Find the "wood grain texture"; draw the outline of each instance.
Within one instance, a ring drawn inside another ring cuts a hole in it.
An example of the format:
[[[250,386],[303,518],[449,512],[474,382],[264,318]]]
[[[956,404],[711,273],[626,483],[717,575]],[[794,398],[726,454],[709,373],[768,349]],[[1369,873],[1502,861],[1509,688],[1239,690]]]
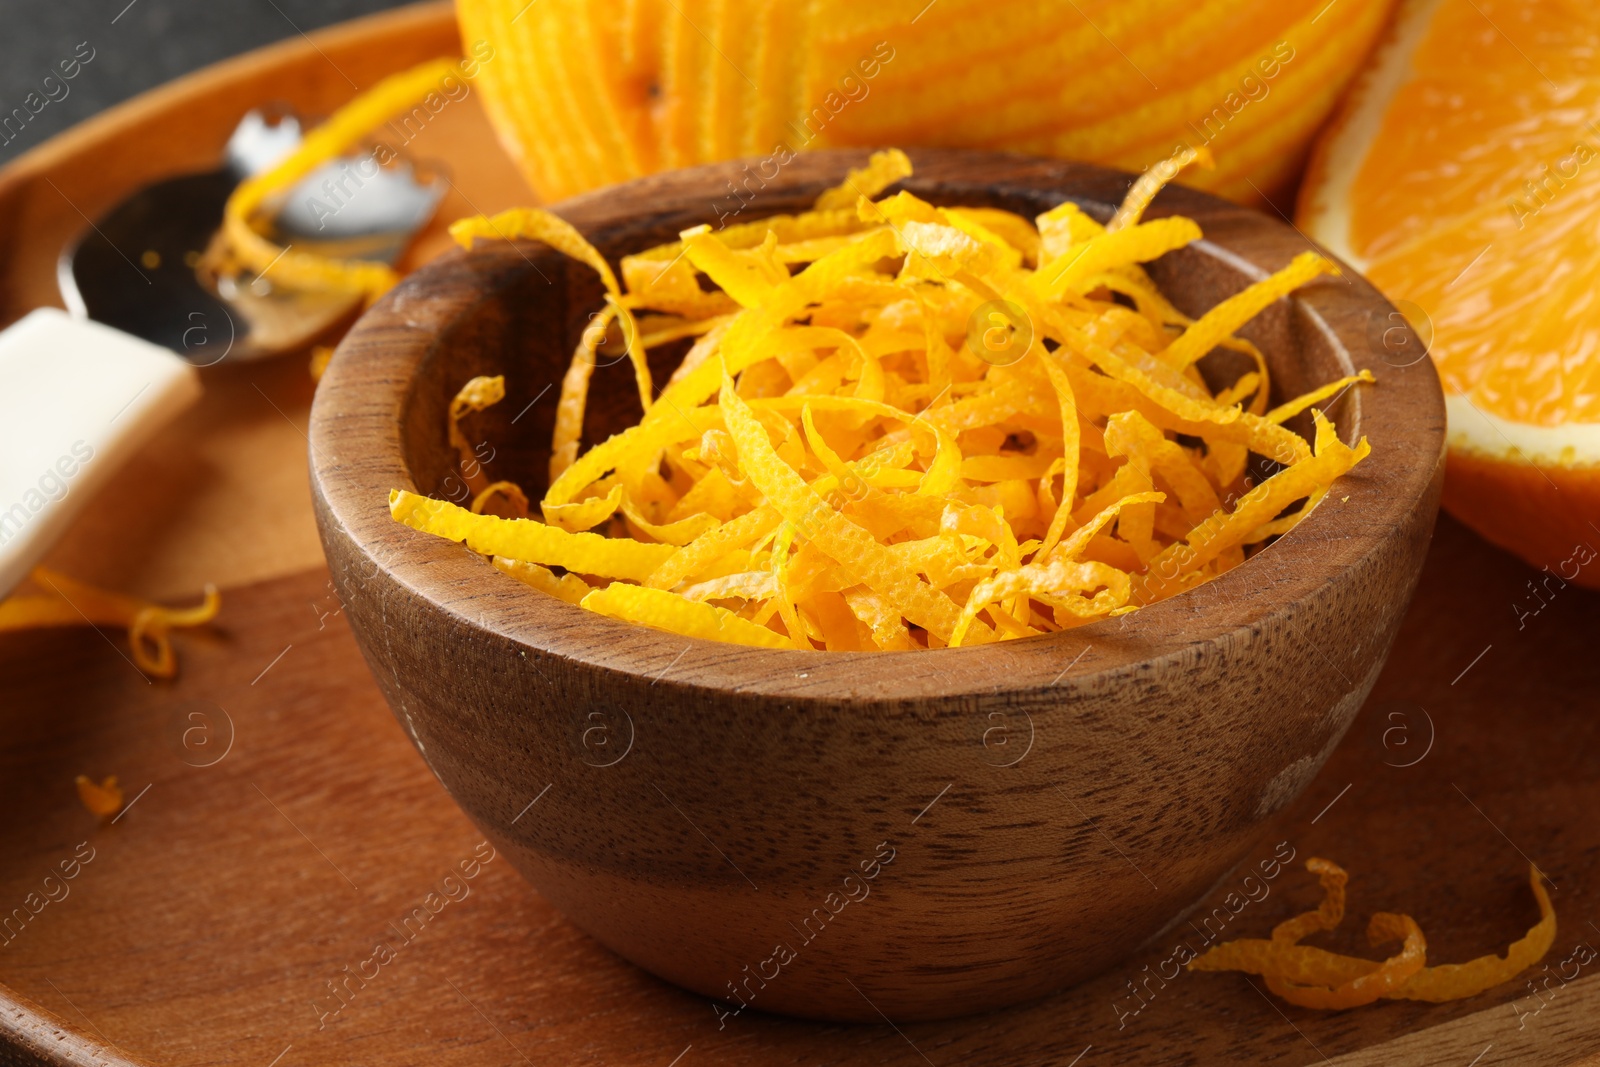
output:
[[[1024,1007],[943,1023],[818,1026],[747,1011],[720,1030],[711,1003],[639,972],[576,930],[497,856],[473,881],[471,897],[449,904],[320,1030],[318,1008],[336,1004],[326,985],[400,937],[391,931],[482,839],[415,754],[369,677],[323,571],[229,592],[218,634],[179,634],[183,672],[176,682],[149,686],[94,632],[22,635],[0,640],[0,803],[19,816],[0,821],[0,902],[8,912],[84,840],[97,849],[63,901],[50,904],[0,951],[0,1034],[44,1051],[48,1062],[263,1067],[289,1048],[278,1066],[391,1064],[448,1067],[542,1064],[665,1067],[688,1048],[678,1067],[764,1067],[768,1064],[1063,1067],[1090,1046],[1079,1067],[1310,1065],[1350,1055],[1352,1064],[1464,1066],[1492,1043],[1478,1067],[1567,1067],[1600,1050],[1600,990],[1591,964],[1569,985],[1554,980],[1538,1015],[1525,980],[1443,1006],[1391,1002],[1333,1015],[1270,1004],[1240,976],[1185,974],[1156,991],[1136,1016],[1127,986],[1171,953],[1165,941],[1086,984]],[[1600,828],[1590,814],[1600,802],[1600,723],[1592,714],[1600,667],[1592,653],[1600,596],[1567,589],[1521,631],[1510,608],[1535,573],[1443,517],[1415,602],[1369,704],[1304,796],[1275,817],[1250,867],[1288,840],[1297,860],[1226,927],[1226,936],[1260,936],[1319,897],[1302,858],[1326,854],[1352,870],[1351,914],[1333,945],[1366,952],[1359,931],[1372,910],[1406,909],[1422,922],[1436,963],[1497,950],[1535,918],[1522,854],[1552,875],[1560,924],[1551,964],[1600,939]],[[1083,788],[1073,794],[1096,824],[1071,813],[1039,829],[1041,840],[1115,864],[1153,861],[1095,809]],[[119,773],[130,792],[151,788],[115,826],[102,827],[75,802],[71,777]],[[844,912],[837,932],[876,923],[877,894]],[[962,802],[955,788],[916,825],[934,831]],[[931,861],[930,837],[912,837],[895,864]],[[1237,869],[1207,896],[1204,912],[1222,905],[1247,871]],[[210,711],[207,733],[183,740],[193,710]],[[232,750],[210,767],[226,734],[220,706],[234,727]],[[561,782],[523,820],[567,795]]]
[[[81,841],[99,850],[64,901],[51,904],[0,950],[0,1063],[250,1067],[310,1065],[665,1064],[1012,1065],[1169,1065],[1383,1063],[1586,1067],[1600,1061],[1600,990],[1590,976],[1557,989],[1536,1017],[1525,984],[1510,983],[1459,1005],[1384,1004],[1334,1016],[1272,1006],[1237,976],[1183,975],[1119,1029],[1115,1006],[1134,1006],[1125,984],[1170,953],[1158,946],[1087,984],[1027,1007],[941,1024],[818,1027],[747,1012],[719,1031],[710,1004],[645,976],[573,929],[498,860],[324,1030],[311,1003],[351,966],[480,839],[417,756],[366,672],[321,570],[228,592],[218,634],[178,634],[182,676],[150,686],[116,654],[117,634],[63,633],[0,637],[0,795],[12,817],[0,821],[0,910],[16,908]],[[1497,949],[1533,914],[1520,867],[1525,852],[1557,879],[1558,961],[1600,923],[1600,769],[1595,760],[1600,596],[1566,589],[1519,630],[1513,607],[1539,608],[1527,585],[1538,575],[1443,518],[1415,601],[1367,707],[1301,800],[1277,815],[1263,840],[1346,862],[1356,879],[1347,941],[1372,909],[1410,909],[1423,921],[1438,963]],[[211,477],[236,485],[304,463],[305,441],[247,437],[262,397],[243,374],[236,389],[211,388],[209,426],[236,422],[235,446],[219,449],[201,426],[173,432],[169,455],[199,454],[189,499],[219,516],[199,532],[172,521],[170,496],[123,490],[73,548],[73,565],[149,592],[186,592],[210,577],[236,588],[268,556],[277,575],[308,565],[317,553],[304,482],[276,476],[250,497],[211,492]],[[26,158],[38,170],[0,172],[4,319],[54,298],[53,256],[82,220],[37,178],[88,170],[119,195],[94,149],[117,132],[110,121],[90,123]],[[268,51],[279,93],[321,91],[327,111],[352,90],[320,81],[321,52],[361,80],[423,55],[454,31],[447,4],[413,24],[429,41],[413,47],[384,18]],[[462,197],[489,211],[525,200],[471,102],[428,131],[453,137],[453,178]],[[188,134],[189,96],[165,91],[138,102],[161,105],[142,135],[150,151],[126,166],[151,175],[209,163],[232,118],[216,117],[206,151]],[[130,792],[153,787],[116,826],[100,828],[76,803],[71,777],[119,773]],[[1040,829],[1054,844],[1113,862],[1146,860],[1100,822],[1073,813]],[[1289,871],[1229,929],[1253,937],[1317,899],[1308,875]],[[254,380],[299,426],[308,402],[296,367]],[[224,732],[216,707],[228,709],[238,737],[228,755],[210,768],[192,765]],[[229,66],[188,89],[245,107]],[[164,461],[139,470],[147,489],[173,473]],[[208,731],[182,742],[194,711],[210,713]],[[248,557],[218,543],[257,538]],[[1201,908],[1223,905],[1231,874]],[[870,924],[868,909],[841,918]]]
[[[820,1019],[939,1018],[1021,1001],[1098,973],[1169,924],[1257,843],[1264,821],[1298,794],[1337,743],[1378,675],[1426,551],[1442,476],[1443,406],[1431,363],[1387,367],[1367,345],[1368,324],[1389,306],[1356,277],[1316,283],[1251,324],[1284,397],[1369,366],[1379,385],[1347,393],[1331,412],[1347,435],[1368,435],[1375,451],[1294,533],[1219,580],[1126,617],[1023,642],[913,653],[836,654],[748,649],[669,635],[592,614],[520,585],[462,547],[393,524],[386,507],[391,487],[443,494],[456,461],[444,434],[446,402],[474,374],[505,374],[508,395],[474,431],[495,453],[489,473],[537,488],[559,379],[601,292],[592,272],[536,244],[487,243],[435,260],[374,307],[343,341],[315,399],[311,428],[313,489],[330,566],[364,653],[393,709],[453,796],[549,901],[620,955],[704,995]],[[1180,307],[1195,315],[1304,250],[1305,241],[1284,224],[1193,191],[1173,189],[1153,209],[1195,217],[1208,240],[1160,260],[1152,271]],[[1069,197],[1106,219],[1132,178],[1095,167],[980,153],[914,149],[910,190],[938,203],[995,206],[1033,216]],[[715,199],[742,167],[734,162],[645,179],[563,203],[561,211],[613,260],[715,219]],[[746,205],[748,217],[802,209],[867,155],[842,151],[799,156]],[[619,365],[596,377],[586,430],[592,443],[638,418]],[[1092,819],[1141,862],[1109,860],[1086,840],[1063,846],[1045,827]],[[1009,764],[990,741],[1003,723],[1032,738],[1028,758]],[[611,734],[633,744],[630,758],[601,770],[611,751],[582,743]],[[871,923],[833,924],[846,907],[872,911]],[[518,816],[549,785],[538,820]]]

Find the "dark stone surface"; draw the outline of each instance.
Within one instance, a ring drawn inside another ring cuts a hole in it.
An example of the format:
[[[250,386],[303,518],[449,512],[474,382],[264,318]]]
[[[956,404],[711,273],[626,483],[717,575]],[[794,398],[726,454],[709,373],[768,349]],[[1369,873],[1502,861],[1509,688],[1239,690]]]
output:
[[[0,117],[25,104],[31,91],[46,103],[19,133],[0,129],[0,164],[105,108],[194,69],[298,33],[402,4],[397,0],[132,0],[0,0]],[[42,82],[68,60],[80,53],[93,56],[70,81]]]

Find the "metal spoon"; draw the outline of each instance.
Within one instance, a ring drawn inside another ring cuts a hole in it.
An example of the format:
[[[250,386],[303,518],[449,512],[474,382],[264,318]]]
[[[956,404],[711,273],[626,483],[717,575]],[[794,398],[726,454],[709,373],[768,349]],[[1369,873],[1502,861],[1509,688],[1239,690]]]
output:
[[[170,349],[197,366],[256,359],[303,349],[360,309],[360,296],[292,291],[261,277],[215,278],[204,269],[205,254],[221,223],[224,203],[239,182],[272,166],[301,143],[301,122],[291,115],[254,110],[245,116],[228,142],[223,165],[216,170],[167,179],[142,188],[115,206],[64,251],[58,262],[58,281],[66,307],[75,317],[92,319]],[[275,222],[278,241],[300,251],[393,264],[432,215],[447,183],[441,177],[418,176],[409,163],[378,169],[345,158],[320,167],[291,189]]]
[[[202,393],[197,366],[254,359],[303,348],[360,310],[360,296],[292,292],[271,284],[270,276],[216,277],[201,268],[222,220],[225,201],[240,181],[271,166],[301,142],[300,123],[287,115],[275,121],[253,110],[233,133],[220,169],[155,182],[122,201],[65,250],[58,262],[58,281],[70,315],[49,307],[36,310],[0,332],[0,599],[25,577],[76,515],[129,456]],[[280,244],[329,255],[393,263],[434,212],[446,181],[419,181],[409,164],[379,169],[367,161],[338,160],[316,170],[290,192],[273,224]]]

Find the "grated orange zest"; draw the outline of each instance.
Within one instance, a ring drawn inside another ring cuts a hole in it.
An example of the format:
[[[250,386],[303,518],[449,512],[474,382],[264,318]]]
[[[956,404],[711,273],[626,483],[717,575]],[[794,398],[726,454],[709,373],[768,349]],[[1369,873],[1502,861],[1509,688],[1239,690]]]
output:
[[[1145,207],[1188,156],[1139,179],[1109,226],[1068,202],[1031,220],[1001,209],[935,205],[908,191],[879,195],[911,173],[903,153],[880,153],[803,213],[683,231],[678,240],[622,257],[619,287],[602,255],[567,224],[543,212],[516,212],[456,224],[458,240],[534,237],[595,269],[606,290],[563,381],[540,520],[482,515],[402,490],[391,495],[393,516],[417,529],[462,542],[526,584],[593,611],[686,636],[805,650],[915,650],[1015,639],[1122,615],[1228,571],[1302,520],[1370,449],[1344,444],[1319,410],[1311,443],[1283,423],[1372,376],[1366,370],[1268,410],[1269,365],[1240,330],[1253,315],[1332,265],[1305,256],[1194,320],[1175,309],[1141,265],[1201,237],[1194,221],[1176,216],[1140,222]],[[620,326],[636,368],[650,351],[677,342],[686,353],[658,397],[642,393],[639,421],[582,450],[596,352]],[[1006,320],[1026,341],[1000,360],[970,325],[997,299],[1016,309]],[[1213,388],[1192,363],[1218,345],[1251,357],[1241,377]],[[1282,466],[1255,486],[1244,479],[1252,451]],[[1410,966],[1411,956],[1361,984],[1362,994]],[[470,384],[462,403],[489,393]]]

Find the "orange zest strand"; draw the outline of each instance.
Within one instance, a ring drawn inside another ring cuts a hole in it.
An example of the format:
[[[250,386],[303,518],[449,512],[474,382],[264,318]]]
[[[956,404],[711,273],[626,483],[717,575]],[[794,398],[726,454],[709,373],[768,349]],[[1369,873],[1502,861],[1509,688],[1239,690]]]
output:
[[[1538,962],[1554,943],[1557,918],[1537,867],[1530,867],[1530,887],[1540,909],[1540,920],[1502,955],[1488,954],[1461,964],[1426,965],[1427,942],[1415,921],[1404,914],[1376,913],[1369,922],[1368,937],[1373,946],[1400,941],[1400,951],[1379,962],[1299,944],[1305,937],[1337,928],[1343,917],[1347,872],[1329,861],[1315,858],[1308,860],[1307,868],[1319,876],[1326,895],[1318,908],[1280,923],[1268,939],[1241,939],[1219,944],[1186,965],[1199,971],[1237,971],[1261,976],[1274,994],[1301,1007],[1330,1010],[1360,1006],[1383,998],[1441,1002],[1470,997],[1509,980]]]
[[[463,542],[478,552],[526,561],[539,561],[581,573],[642,580],[675,551],[672,546],[647,544],[628,539],[608,538],[590,533],[573,533],[533,520],[509,520],[490,515],[477,514],[447,502],[433,500],[403,491],[391,493],[390,507],[393,517],[415,529]]]
[[[139,670],[152,677],[169,678],[176,674],[176,659],[169,636],[171,630],[197,627],[213,621],[221,607],[220,593],[214,586],[206,585],[202,602],[193,608],[175,609],[94,587],[44,567],[36,567],[29,577],[37,592],[15,594],[0,603],[0,633],[34,628],[108,625],[127,628],[132,661]]]
[[[449,405],[447,437],[457,451],[459,468],[464,482],[474,495],[482,494],[489,484],[474,447],[465,437],[460,427],[460,420],[470,412],[480,412],[504,398],[504,376],[479,376],[471,379],[462,386]]]
[[[374,300],[396,284],[400,276],[386,264],[356,259],[335,259],[280,246],[263,234],[261,214],[281,195],[316,168],[352,149],[376,128],[410,108],[441,85],[446,77],[459,75],[457,58],[439,58],[390,76],[334,113],[328,120],[308,133],[298,148],[272,168],[241,183],[230,196],[224,208],[222,235],[232,258],[241,266],[290,289],[352,293]]]
[[[1209,149],[1205,146],[1195,147],[1185,144],[1173,155],[1154,164],[1135,180],[1124,200],[1105,227],[1109,231],[1116,231],[1139,221],[1143,213],[1160,189],[1186,167],[1197,164],[1209,170],[1215,168],[1215,162]]]
[[[488,484],[473,497],[469,510],[476,514],[482,514],[491,502],[498,498],[504,501],[503,507],[512,513],[502,517],[517,518],[527,518],[529,511],[529,502],[525,493],[517,483],[506,480],[502,480]]]
[[[872,154],[866,166],[850,171],[841,183],[825,191],[818,197],[815,206],[818,211],[853,208],[860,198],[872,199],[893,183],[912,174],[912,167],[908,157],[898,148]]]
[[[93,814],[104,819],[115,816],[124,806],[124,794],[118,783],[117,776],[108,776],[101,782],[97,783],[84,774],[76,775],[75,782],[77,794],[82,805]]]
[[[1188,326],[1183,335],[1170,345],[1165,354],[1165,361],[1181,369],[1197,361],[1241,326],[1274,302],[1322,274],[1338,274],[1338,268],[1330,261],[1314,252],[1299,253],[1286,267],[1222,302]]]
[[[552,437],[548,487],[537,508],[520,511],[514,485],[477,476],[470,510],[398,489],[389,502],[396,520],[488,556],[509,577],[584,609],[671,633],[762,647],[841,651],[931,649],[1022,638],[1122,615],[1215,577],[1295,528],[1371,449],[1343,441],[1318,406],[1373,378],[1366,370],[1270,408],[1268,362],[1238,331],[1257,313],[1332,266],[1310,254],[1191,320],[1162,295],[1141,265],[1202,236],[1190,218],[1140,219],[1161,185],[1204,153],[1188,152],[1139,178],[1109,226],[1068,202],[1031,220],[999,209],[936,206],[907,191],[881,195],[912,172],[904,153],[883,151],[822,194],[814,211],[684,230],[675,241],[622,256],[618,271],[570,225],[550,213],[527,209],[455,223],[456,240],[538,240],[593,270],[605,289],[565,373]],[[640,389],[641,419],[584,450],[585,417],[598,354],[618,333]],[[1373,929],[1404,944],[1387,970],[1338,995],[1348,1000],[1409,978],[1418,949],[1409,929],[1385,920]],[[470,467],[473,457],[456,421],[504,395],[500,378],[467,382],[451,410],[450,438]],[[1212,389],[1191,364],[1219,345],[1252,357],[1242,377]],[[655,396],[646,355],[674,342],[687,354]],[[1244,479],[1251,451],[1282,467],[1254,486]],[[1285,423],[1309,407],[1315,434],[1309,442]]]

